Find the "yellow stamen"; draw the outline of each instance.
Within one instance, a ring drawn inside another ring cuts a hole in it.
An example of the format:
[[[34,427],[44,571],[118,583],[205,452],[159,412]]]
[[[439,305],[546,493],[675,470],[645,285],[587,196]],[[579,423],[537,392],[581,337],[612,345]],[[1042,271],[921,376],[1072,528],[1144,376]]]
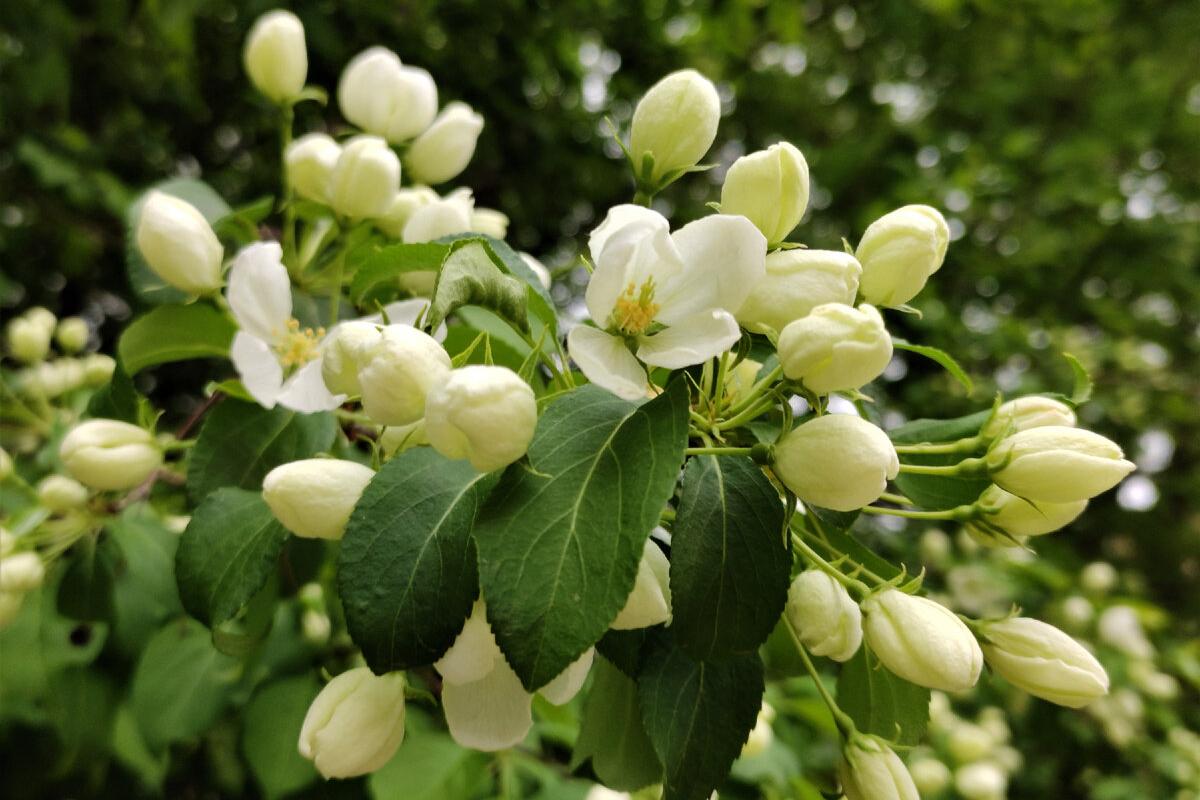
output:
[[[275,351],[282,366],[289,369],[302,366],[316,358],[319,352],[319,343],[326,333],[323,327],[314,330],[310,328],[301,329],[299,321],[292,317],[287,323],[286,332],[281,335],[274,346]]]
[[[644,333],[652,324],[661,306],[653,302],[654,290],[654,283],[651,277],[638,290],[631,282],[617,300],[610,322],[611,326],[616,328],[625,335],[635,336]]]

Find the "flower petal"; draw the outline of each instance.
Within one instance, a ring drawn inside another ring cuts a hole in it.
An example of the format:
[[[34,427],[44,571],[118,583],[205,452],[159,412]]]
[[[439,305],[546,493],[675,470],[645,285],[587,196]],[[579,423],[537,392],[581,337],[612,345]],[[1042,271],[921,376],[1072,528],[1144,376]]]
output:
[[[245,388],[256,401],[265,408],[273,408],[282,389],[283,377],[282,368],[269,344],[261,339],[244,331],[239,331],[234,337],[230,352],[230,358]]]
[[[304,365],[285,381],[276,401],[285,408],[302,413],[311,413],[335,409],[345,401],[346,394],[333,395],[327,388],[322,377],[322,360],[318,358]]]
[[[389,324],[401,324],[413,326],[429,306],[431,301],[427,298],[411,298],[387,304],[383,309],[388,318]],[[440,342],[445,340],[447,333],[446,326],[444,322],[433,334],[434,338]],[[383,313],[360,318],[364,321],[373,322],[383,325]]]
[[[657,225],[669,225],[664,217],[652,209],[637,205],[629,204],[623,204],[610,208],[604,220],[589,234],[589,249],[593,262],[598,262],[600,254],[609,238],[617,231],[632,223],[639,222],[647,222]]]
[[[740,329],[732,314],[723,310],[715,309],[700,312],[681,319],[666,329],[654,335],[640,338],[637,357],[648,364],[669,369],[676,369],[701,363],[727,350],[737,342],[741,335]]]
[[[476,600],[470,615],[452,645],[434,666],[447,684],[466,684],[482,680],[503,657],[486,618],[486,606],[483,600]]]
[[[766,273],[765,263],[767,243],[761,232],[745,217],[728,215],[710,215],[687,225],[672,234],[672,239],[686,266],[684,271],[672,280],[662,282],[654,300],[661,306],[655,320],[668,325],[674,325],[683,318],[704,310],[718,308],[736,312]]]
[[[594,321],[601,326],[606,326],[619,297],[630,286],[637,293],[645,283],[652,279],[656,287],[675,279],[684,272],[684,263],[672,240],[667,220],[653,211],[650,216],[640,215],[630,218],[625,224],[603,235],[603,246],[596,255],[595,268],[588,285],[585,300]]]
[[[577,325],[568,333],[568,348],[571,356],[589,380],[623,399],[632,400],[642,399],[648,396],[648,386],[645,372],[634,356],[626,348],[622,339],[592,327]]]
[[[257,242],[242,248],[235,257],[230,272],[226,296],[233,314],[240,328],[269,343],[286,331],[286,325],[291,316],[292,300],[289,275],[282,262],[282,251],[278,242]]]
[[[594,660],[595,648],[588,648],[581,656],[537,692],[553,705],[563,705],[570,701],[581,689],[585,681]]]
[[[523,687],[519,679],[503,658],[499,658],[491,671],[480,680],[465,684],[443,683],[442,700],[446,720],[452,737],[462,746],[483,751],[498,751],[514,746],[524,739],[532,725],[531,707],[532,697]]]

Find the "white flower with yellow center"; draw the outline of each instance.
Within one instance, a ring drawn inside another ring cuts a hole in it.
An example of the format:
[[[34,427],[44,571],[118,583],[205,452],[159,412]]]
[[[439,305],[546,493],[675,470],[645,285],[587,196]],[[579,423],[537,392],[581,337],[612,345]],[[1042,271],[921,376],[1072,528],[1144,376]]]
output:
[[[596,328],[579,325],[567,337],[571,355],[589,380],[630,401],[648,395],[647,375],[642,363],[671,370],[698,364],[729,349],[742,335],[733,315],[765,273],[766,240],[750,221],[742,216],[712,215],[686,225],[672,234],[667,219],[653,210],[631,204],[612,207],[603,223],[593,231],[588,244],[595,267],[584,298]]]

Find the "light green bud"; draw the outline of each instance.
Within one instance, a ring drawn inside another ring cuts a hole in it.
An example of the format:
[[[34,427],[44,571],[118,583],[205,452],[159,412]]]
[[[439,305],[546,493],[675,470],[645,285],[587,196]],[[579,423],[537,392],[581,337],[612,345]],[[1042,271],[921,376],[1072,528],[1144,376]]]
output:
[[[86,321],[79,317],[70,317],[59,321],[55,334],[55,339],[62,352],[70,354],[82,351],[87,345],[90,335],[90,330]]]
[[[903,306],[919,293],[931,275],[942,267],[949,240],[949,228],[943,216],[934,208],[923,205],[908,205],[887,214],[873,222],[864,233],[855,254],[863,268],[860,290],[865,302],[887,307]]]
[[[445,350],[434,338],[409,325],[389,325],[383,328],[380,340],[371,352],[365,366],[358,373],[363,409],[374,422],[383,425],[409,425],[425,416],[427,396],[433,388],[444,382],[450,374],[451,361]]]
[[[636,106],[632,121],[630,149],[636,174],[642,178],[643,155],[650,153],[655,158],[649,181],[657,184],[668,173],[696,166],[709,149],[715,138],[720,117],[720,98],[713,83],[694,70],[687,69],[671,73],[652,86]]]
[[[952,775],[949,769],[944,763],[933,758],[924,757],[913,761],[909,767],[910,773],[916,788],[922,796],[931,796],[936,795],[945,790],[950,784],[952,780]]]
[[[374,348],[382,340],[381,325],[369,321],[354,320],[340,323],[333,328],[322,343],[322,377],[330,393],[356,396],[362,393],[357,373],[366,365]]]
[[[1024,537],[1045,535],[1061,529],[1072,522],[1082,514],[1088,504],[1087,499],[1064,503],[1037,502],[1020,498],[995,485],[988,487],[975,503],[986,512],[982,518],[968,522],[967,529],[980,544],[1007,546],[1017,546]],[[1007,534],[1012,538],[997,535],[997,531]]]
[[[798,224],[806,211],[809,198],[810,184],[808,164],[799,149],[786,142],[779,142],[766,149],[739,158],[730,167],[726,174],[721,193],[721,213],[746,216],[763,234],[771,246],[779,245]]]
[[[27,593],[36,589],[42,585],[45,574],[45,568],[39,556],[35,552],[26,551],[12,554],[0,559],[0,593]]]
[[[90,386],[103,386],[111,380],[116,368],[116,361],[109,356],[98,353],[92,353],[81,359],[85,382]]]
[[[503,213],[497,210],[477,207],[472,210],[470,226],[473,232],[481,233],[496,239],[505,239],[510,219]]]
[[[396,194],[386,213],[375,221],[376,225],[385,233],[395,238],[401,238],[406,224],[416,210],[439,200],[439,195],[433,190],[426,186],[402,187]]]
[[[1091,653],[1070,636],[1056,628],[1038,620],[1014,616],[1001,621],[988,623],[983,628],[984,643],[982,649],[988,663],[995,672],[1028,693],[1056,704],[1073,708],[1079,708],[1108,693],[1109,679],[1104,669]]]
[[[895,589],[886,589],[864,600],[862,607],[865,617],[864,630],[868,644],[886,668],[902,678],[918,685],[950,692],[964,691],[975,685],[982,669],[983,655],[974,636],[964,622],[946,607],[926,598],[910,595]]]
[[[1106,644],[1134,658],[1149,659],[1155,655],[1155,649],[1146,634],[1136,610],[1129,605],[1114,605],[1104,610],[1097,621],[1097,633],[1100,640]]]
[[[471,230],[474,201],[469,189],[459,189],[450,193],[443,198],[436,198],[429,202],[421,202],[409,215],[403,227],[402,234],[403,241],[407,243],[421,243],[430,242],[451,234],[467,232]],[[421,273],[404,273],[408,275]]]
[[[330,204],[330,189],[332,176],[342,152],[341,146],[331,137],[323,133],[310,133],[298,138],[289,145],[285,154],[285,162],[290,185],[299,196],[323,204]]]
[[[89,487],[100,490],[121,490],[135,487],[147,479],[162,464],[162,453],[149,432],[135,425],[115,420],[96,419],[81,423],[70,431],[60,444],[59,457],[72,476]]]
[[[895,752],[877,737],[856,734],[844,745],[843,758],[838,767],[838,774],[847,800],[920,800],[911,775]]]
[[[861,508],[876,500],[885,491],[888,480],[895,478],[899,471],[899,460],[894,447],[885,433],[876,426],[856,416],[841,414],[827,414],[804,423],[786,434],[776,446],[773,471],[804,503],[839,511],[849,511]]]
[[[23,316],[14,318],[9,322],[6,330],[8,350],[14,359],[27,364],[35,364],[43,360],[49,352],[52,330],[48,331],[42,325]]]
[[[1005,800],[1007,789],[1007,777],[998,766],[989,762],[978,762],[959,768],[955,774],[955,790],[966,800]]]
[[[1135,469],[1135,465],[1126,459],[1119,445],[1092,431],[1053,425],[1020,431],[1002,440],[989,451],[986,462],[993,481],[1010,493],[1036,501],[1069,503],[1087,499],[1110,489]]]
[[[51,335],[55,329],[57,324],[57,317],[49,310],[40,306],[28,308],[22,316],[29,321],[47,332],[47,335]]]
[[[863,636],[861,611],[844,586],[830,575],[820,569],[809,569],[797,575],[789,589],[785,612],[791,625],[806,648],[814,654],[827,657],[840,662],[848,661],[858,651]]]
[[[74,479],[61,475],[49,475],[39,482],[37,489],[39,503],[44,507],[52,512],[60,513],[81,507],[87,502],[88,494],[87,488]]]
[[[429,127],[437,112],[438,102],[437,87],[431,75],[425,70],[403,65],[396,54],[382,47],[372,47],[355,56],[345,67],[339,81],[337,97],[342,114],[348,121],[369,133],[382,137],[391,143],[398,144],[413,138]]]
[[[425,406],[425,428],[430,444],[449,459],[467,459],[479,472],[490,472],[503,468],[525,455],[537,424],[537,405],[533,390],[516,373],[505,367],[472,365],[453,370],[446,380],[429,391]]]
[[[291,462],[275,468],[264,477],[262,493],[263,498],[278,521],[291,532],[303,538],[336,540],[342,537],[352,512],[364,490],[375,474],[368,466],[345,460],[312,458]]]
[[[252,26],[246,40],[243,53],[244,67],[256,89],[273,102],[283,104],[294,99],[302,92],[307,75],[308,63],[303,24],[295,15],[286,10],[274,10],[261,15]]]
[[[190,294],[206,294],[218,290],[222,284],[223,247],[202,213],[188,202],[160,191],[151,191],[142,204],[135,236],[138,248],[150,269],[168,284]]]
[[[947,741],[947,748],[952,757],[959,763],[966,763],[979,760],[988,755],[997,744],[987,730],[978,725],[968,722],[959,722],[951,728]]]
[[[1119,582],[1119,575],[1115,567],[1110,563],[1103,561],[1096,561],[1088,564],[1080,571],[1079,580],[1081,586],[1087,591],[1097,594],[1105,594],[1116,588]]]
[[[743,327],[756,332],[781,331],[790,323],[809,315],[816,307],[829,303],[851,306],[856,296],[862,268],[854,256],[838,251],[792,249],[777,251],[766,255],[766,276],[756,283],[750,295],[737,311],[736,318]]]
[[[1036,396],[1025,396],[1008,401],[999,406],[994,416],[981,431],[981,437],[993,438],[1037,427],[1055,426],[1075,427],[1077,419],[1074,411],[1066,404],[1048,397]]]
[[[484,119],[465,103],[453,102],[444,107],[428,128],[413,141],[405,156],[404,164],[415,182],[431,185],[441,184],[458,176],[466,167],[474,154],[478,138],[484,126]]]
[[[390,672],[381,676],[374,675],[368,667],[361,667],[346,671],[335,677],[323,688],[311,705],[302,724],[298,747],[300,754],[311,761],[325,778],[349,778],[378,770],[390,760],[403,740],[405,717],[405,680],[403,672]]]
[[[861,388],[881,374],[891,359],[894,347],[880,314],[873,306],[863,305],[857,308],[837,303],[829,303],[816,307],[806,316],[792,322],[783,329],[778,342],[778,354],[785,375],[790,379],[802,381],[807,388],[820,395]]]
[[[364,135],[352,138],[344,145],[330,177],[330,204],[340,214],[355,220],[385,216],[391,206],[400,185],[401,168],[399,159],[382,138]]]

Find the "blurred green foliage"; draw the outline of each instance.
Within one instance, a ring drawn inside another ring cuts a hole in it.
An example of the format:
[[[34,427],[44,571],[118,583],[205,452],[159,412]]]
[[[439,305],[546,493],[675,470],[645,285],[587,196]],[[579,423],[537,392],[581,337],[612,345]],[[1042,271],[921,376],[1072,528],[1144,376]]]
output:
[[[1200,6],[1193,2],[1142,3],[1131,0],[883,0],[855,3],[748,0],[357,2],[303,0],[289,4],[306,24],[312,82],[334,90],[340,66],[363,47],[382,43],[435,75],[443,100],[461,99],[479,109],[488,122],[475,159],[459,182],[511,217],[510,241],[561,269],[558,299],[566,304],[586,279],[573,265],[585,233],[608,206],[628,200],[631,183],[605,120],[625,127],[639,93],[670,69],[693,66],[718,81],[727,113],[712,155],[714,171],[679,182],[659,200],[682,220],[699,215],[717,195],[723,167],[742,153],[785,138],[804,150],[813,174],[812,210],[794,238],[825,249],[856,238],[873,218],[903,203],[927,202],[945,210],[955,236],[947,262],[917,302],[925,316],[894,319],[895,334],[952,351],[978,381],[971,399],[933,363],[910,356],[887,375],[922,374],[929,379],[895,384],[896,406],[934,417],[968,413],[997,392],[1070,391],[1071,369],[1059,352],[1076,354],[1097,381],[1094,400],[1082,410],[1083,421],[1127,446],[1142,471],[1042,550],[1064,592],[1081,565],[1101,557],[1123,569],[1123,586],[1171,611],[1178,641],[1197,635],[1200,567],[1200,57]],[[241,74],[240,45],[248,25],[273,3],[188,0],[7,1],[0,41],[0,305],[5,315],[33,303],[92,317],[109,339],[131,313],[124,261],[124,209],[142,187],[168,176],[201,175],[232,203],[271,193],[276,176],[275,119]],[[1106,757],[1105,743],[1084,731],[1071,740],[1043,741],[1061,760],[1017,782],[1033,796]],[[1051,737],[1065,715],[1041,707],[1022,730]],[[333,115],[302,106],[301,129]],[[113,687],[82,681],[78,692],[105,693]],[[1042,600],[1034,590],[1018,597],[1033,612]],[[881,395],[885,421],[901,422]]]

